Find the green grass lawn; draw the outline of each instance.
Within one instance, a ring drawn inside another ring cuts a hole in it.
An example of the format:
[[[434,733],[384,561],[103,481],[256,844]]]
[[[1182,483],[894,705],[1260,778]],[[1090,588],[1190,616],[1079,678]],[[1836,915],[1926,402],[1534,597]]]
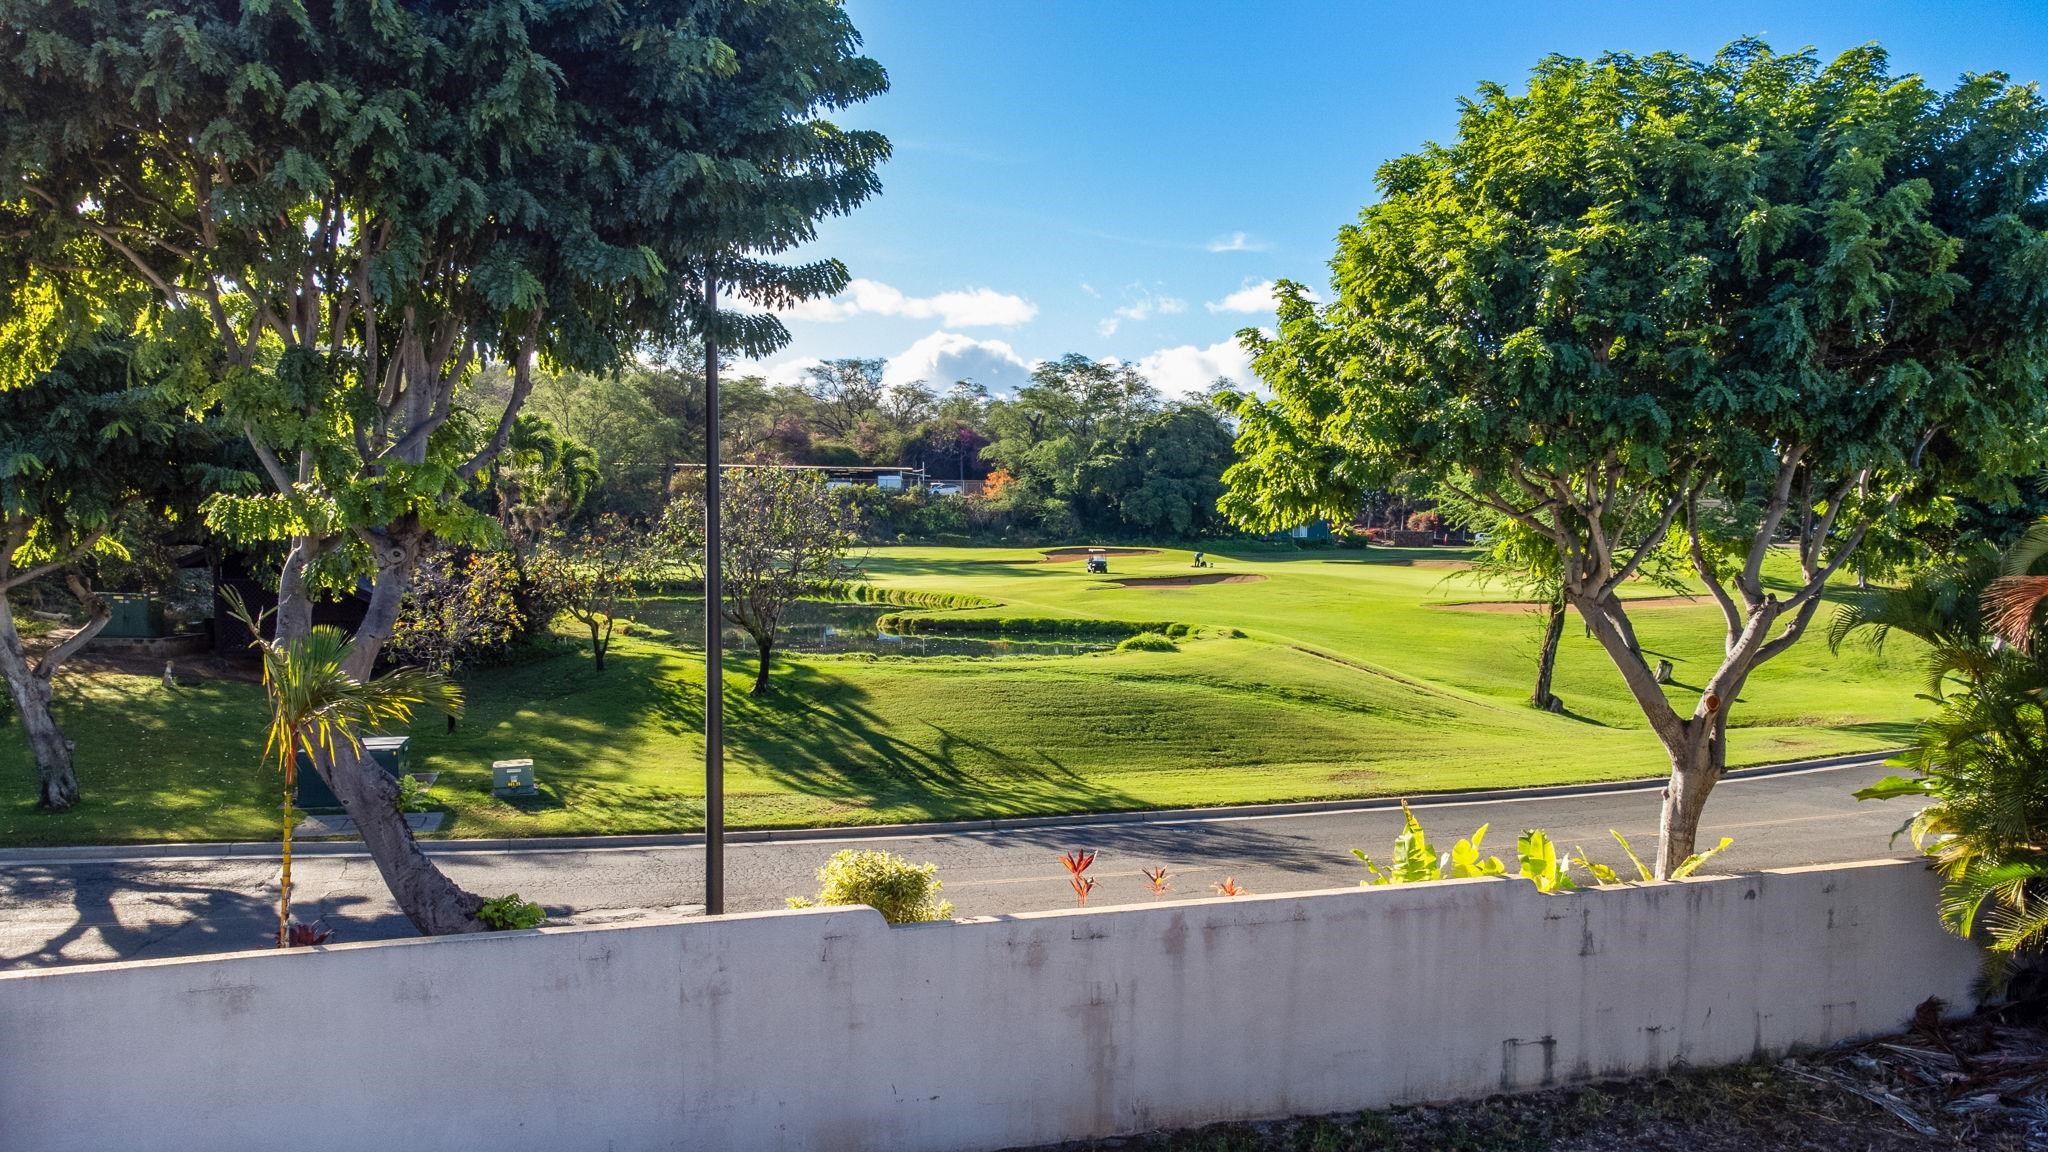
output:
[[[1232,552],[1209,575],[1265,576],[1264,580],[1185,587],[1119,587],[1115,579],[1191,575],[1188,552],[1114,557],[1109,578],[1087,576],[1078,563],[1039,563],[1035,549],[877,548],[865,564],[884,588],[980,594],[1001,606],[944,615],[1180,622],[1200,631],[1177,651],[995,659],[806,657],[780,659],[771,696],[749,699],[750,659],[728,663],[728,815],[735,826],[810,826],[1357,796],[1641,777],[1662,771],[1662,755],[1605,655],[1572,621],[1554,682],[1571,715],[1542,714],[1525,706],[1541,622],[1533,613],[1474,610],[1469,604],[1510,598],[1442,565],[1449,552]],[[452,835],[467,837],[674,831],[701,823],[702,657],[653,635],[624,636],[600,674],[582,651],[469,676],[470,714],[454,735],[433,715],[413,733],[418,766],[443,773],[434,790]],[[154,676],[64,676],[61,719],[76,742],[84,803],[67,814],[41,814],[20,798],[0,808],[0,844],[33,844],[274,837],[276,776],[258,762],[261,698],[253,685],[210,682],[167,691]],[[1732,761],[1752,763],[1896,746],[1919,715],[1917,653],[1899,641],[1881,658],[1861,648],[1829,654],[1823,615],[1806,641],[1755,675],[1733,713]],[[1719,659],[1720,613],[1706,602],[1646,605],[1634,613],[1645,649],[1677,667],[1673,696],[1683,700]],[[516,805],[490,796],[490,760],[533,756],[543,795]],[[15,799],[33,795],[18,731],[0,736],[0,789]]]

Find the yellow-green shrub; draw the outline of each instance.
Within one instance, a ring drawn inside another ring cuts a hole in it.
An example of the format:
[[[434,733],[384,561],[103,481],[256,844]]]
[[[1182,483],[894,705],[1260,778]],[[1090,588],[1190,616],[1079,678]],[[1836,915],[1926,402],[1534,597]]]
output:
[[[889,923],[896,924],[950,919],[953,905],[936,897],[942,885],[936,877],[936,865],[928,862],[917,866],[886,851],[845,849],[834,854],[817,872],[820,889],[815,899],[788,898],[790,908],[843,905],[865,905],[877,909]]]

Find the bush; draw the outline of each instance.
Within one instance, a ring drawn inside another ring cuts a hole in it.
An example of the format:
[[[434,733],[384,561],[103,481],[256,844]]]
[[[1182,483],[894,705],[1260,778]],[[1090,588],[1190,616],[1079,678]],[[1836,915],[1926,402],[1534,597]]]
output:
[[[863,582],[839,582],[816,590],[818,597],[826,600],[847,601],[939,610],[983,609],[1001,606],[1001,601],[971,594],[883,587]]]
[[[543,630],[561,604],[533,585],[510,551],[444,550],[424,556],[402,603],[401,611],[386,649],[387,659],[445,673],[510,660],[525,639]]]
[[[880,617],[877,627],[893,633],[942,634],[1029,634],[1095,636],[1125,636],[1143,632],[1165,632],[1172,627],[1172,622],[1120,622],[1067,617],[967,617],[893,613]]]
[[[478,913],[478,918],[492,930],[513,930],[537,928],[545,924],[546,916],[544,909],[536,903],[525,901],[515,893],[484,902]]]
[[[936,878],[936,865],[928,862],[917,866],[886,851],[845,849],[834,854],[817,872],[820,889],[814,901],[792,896],[788,902],[790,907],[865,905],[878,910],[891,925],[950,919],[953,909],[951,902],[936,899],[942,883]]]
[[[1440,513],[1433,511],[1419,511],[1407,517],[1406,526],[1410,532],[1420,532],[1435,533],[1442,528],[1443,518]]]
[[[1136,651],[1167,652],[1178,651],[1178,647],[1174,640],[1161,632],[1147,631],[1126,638],[1117,645],[1117,651]]]

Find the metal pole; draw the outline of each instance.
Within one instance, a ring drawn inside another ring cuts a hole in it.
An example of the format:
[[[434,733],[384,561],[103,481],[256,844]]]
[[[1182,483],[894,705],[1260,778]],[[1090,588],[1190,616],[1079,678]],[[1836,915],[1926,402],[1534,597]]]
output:
[[[704,330],[706,399],[705,548],[704,572],[705,622],[705,835],[705,914],[718,916],[724,912],[723,705],[722,644],[721,475],[717,345],[716,341],[717,291],[715,272],[707,261],[704,294],[706,321]]]

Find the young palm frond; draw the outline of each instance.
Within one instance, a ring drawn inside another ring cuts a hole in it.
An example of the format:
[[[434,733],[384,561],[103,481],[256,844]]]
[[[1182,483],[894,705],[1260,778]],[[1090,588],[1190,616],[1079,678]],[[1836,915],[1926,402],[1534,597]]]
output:
[[[2037,613],[2043,602],[2048,600],[2048,577],[2033,572],[2048,555],[2048,520],[2040,520],[2031,525],[2001,559],[1999,576],[1988,583],[1982,594],[1982,608],[1988,628],[2000,639],[2026,653],[2031,651]]]
[[[1994,580],[1986,588],[1983,595],[1983,609],[1988,627],[2002,640],[2025,652],[2031,652],[2037,612],[2043,602],[2048,600],[2048,576],[2030,575],[2008,575]]]
[[[1951,878],[1941,891],[1940,910],[1942,919],[1957,935],[1972,936],[1981,922],[1995,951],[2017,952],[2048,939],[2048,903],[2036,890],[2040,881],[2048,878],[2048,864],[2035,859],[2001,863],[1973,862]],[[1986,904],[1993,906],[1986,914]]]
[[[2012,545],[2007,548],[2000,560],[2000,574],[2009,576],[2029,574],[2035,570],[2048,555],[2048,517],[2032,523]]]

